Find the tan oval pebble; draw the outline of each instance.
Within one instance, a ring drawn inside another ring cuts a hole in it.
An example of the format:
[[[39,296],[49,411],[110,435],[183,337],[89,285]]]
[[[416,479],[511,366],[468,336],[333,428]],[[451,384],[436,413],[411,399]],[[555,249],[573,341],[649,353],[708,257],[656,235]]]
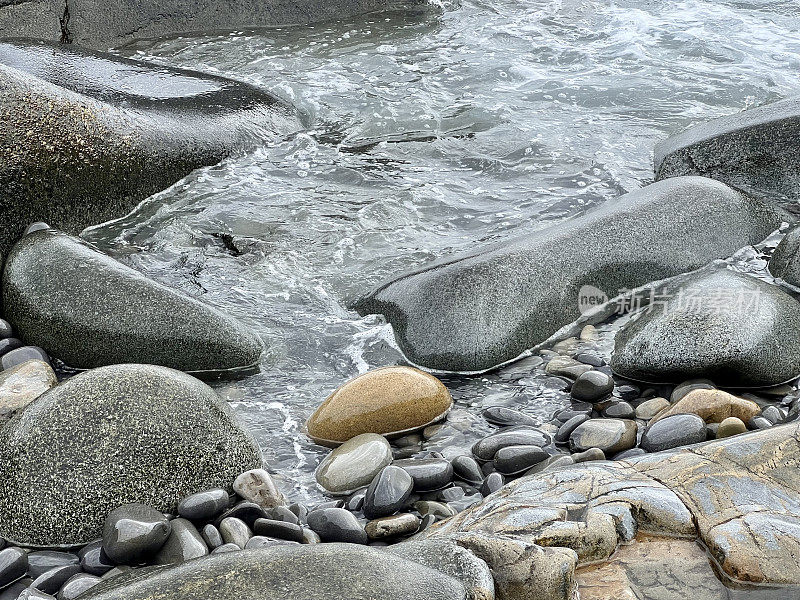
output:
[[[336,446],[358,435],[370,433],[393,437],[419,430],[441,419],[452,407],[452,398],[446,387],[435,377],[420,370],[408,367],[384,367],[364,374],[342,385],[317,409],[307,422],[307,434],[317,443],[328,446]]]
[[[760,413],[761,409],[755,402],[741,398],[720,390],[712,389],[695,389],[687,394],[667,410],[660,414],[652,420],[655,422],[672,415],[681,414],[696,414],[708,423],[720,423],[728,417],[736,417],[746,422]]]
[[[736,417],[729,417],[720,422],[717,432],[717,439],[720,439],[747,432],[746,424],[740,419]]]

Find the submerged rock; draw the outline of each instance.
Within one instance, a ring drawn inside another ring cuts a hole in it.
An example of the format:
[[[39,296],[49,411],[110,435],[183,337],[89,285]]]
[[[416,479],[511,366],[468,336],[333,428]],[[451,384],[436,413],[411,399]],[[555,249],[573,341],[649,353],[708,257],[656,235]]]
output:
[[[800,338],[795,334],[800,328],[800,303],[778,287],[758,279],[715,265],[696,273],[670,281],[656,292],[657,297],[664,299],[643,310],[637,319],[631,321],[617,333],[611,366],[616,373],[629,379],[661,383],[674,383],[695,377],[708,377],[723,386],[764,387],[785,382],[800,374]]]
[[[594,295],[616,296],[621,289],[629,289],[701,267],[713,259],[727,257],[745,245],[759,242],[780,225],[781,218],[774,210],[713,180],[695,177],[670,179],[631,193],[586,214],[553,227],[471,253],[450,257],[386,283],[354,305],[361,314],[382,313],[393,326],[398,345],[411,362],[431,368],[449,371],[483,371],[510,360],[547,339],[580,316],[579,296],[593,290]]]
[[[369,433],[395,437],[421,429],[443,417],[451,408],[453,401],[448,389],[434,376],[411,367],[397,366],[376,369],[347,382],[330,395],[309,419],[306,426],[308,434],[315,442],[328,446],[336,446],[360,434]]]
[[[104,519],[112,510],[129,503],[139,503],[174,514],[182,497],[215,487],[228,487],[240,472],[260,466],[262,457],[254,440],[240,425],[231,410],[211,388],[194,378],[174,370],[150,365],[115,365],[79,374],[48,391],[16,416],[0,431],[0,536],[26,546],[78,546],[99,538]]]
[[[24,236],[11,250],[4,269],[2,285],[3,303],[6,315],[26,342],[36,344],[74,368],[88,368],[123,363],[156,364],[191,372],[213,372],[256,367],[263,349],[262,343],[256,334],[234,319],[209,305],[147,278],[139,272],[122,264],[79,239],[53,230],[39,230]]]
[[[388,10],[392,11],[430,8],[429,4],[420,0],[347,0],[333,4],[316,0],[298,0],[288,3],[253,0],[239,0],[235,3],[205,0],[188,4],[179,0],[138,0],[134,3],[121,0],[70,0],[66,13],[64,0],[3,0],[0,4],[0,37],[31,37],[79,43],[86,46],[104,49],[119,46],[138,38],[174,37],[180,34],[212,30],[242,30],[310,24]]]
[[[293,110],[271,95],[247,84],[215,76],[162,66],[48,42],[16,40],[0,42],[0,191],[0,251],[5,251],[32,221],[43,221],[74,234],[86,227],[125,215],[145,198],[166,188],[199,167],[213,165],[234,152],[302,128]],[[10,34],[3,24],[3,15],[20,8],[0,2],[0,34]],[[14,3],[32,7],[36,2]]]
[[[713,178],[759,197],[769,197],[779,201],[796,200],[800,197],[800,109],[800,99],[791,98],[699,124],[669,138],[656,146],[654,160],[657,179],[688,175],[700,175]]]
[[[701,538],[726,578],[760,584],[800,584],[800,572],[795,568],[800,542],[800,426],[796,423],[676,450],[643,455],[616,462],[586,463],[568,466],[516,480],[476,506],[423,531],[413,539],[442,538],[460,540],[478,535],[498,545],[516,541],[539,546],[541,551],[565,549],[576,552],[580,565],[607,561],[620,546],[643,534],[672,538]],[[574,575],[574,567],[566,563],[558,576],[534,575],[531,585],[538,588],[544,598],[571,598],[566,592]],[[497,582],[498,568],[480,554],[492,568]],[[706,563],[707,574],[713,574],[716,567]]]
[[[139,574],[122,575],[97,585],[84,596],[81,600],[150,600],[155,597],[173,600],[196,600],[200,598],[213,598],[217,600],[278,600],[303,599],[326,600],[468,600],[465,586],[457,579],[412,561],[382,550],[349,544],[321,544],[317,545],[285,545],[214,555],[187,562],[174,567],[158,569]]]
[[[782,279],[787,283],[796,287],[800,287],[800,226],[787,232],[774,251],[769,261],[768,268],[771,274]]]

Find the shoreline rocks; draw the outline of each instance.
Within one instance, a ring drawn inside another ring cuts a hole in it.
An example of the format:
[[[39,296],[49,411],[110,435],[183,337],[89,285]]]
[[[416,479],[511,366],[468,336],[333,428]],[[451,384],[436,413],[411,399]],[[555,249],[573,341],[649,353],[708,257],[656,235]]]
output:
[[[105,517],[115,508],[135,501],[165,512],[175,513],[178,501],[189,494],[228,485],[243,471],[261,466],[261,454],[252,436],[241,427],[229,407],[205,384],[178,371],[151,365],[116,365],[78,374],[47,392],[15,416],[0,432],[0,535],[14,543],[34,547],[75,547],[98,539]]]
[[[664,300],[645,309],[618,332],[610,365],[615,373],[630,379],[655,383],[673,383],[697,377],[707,377],[722,385],[733,387],[768,387],[789,381],[800,374],[800,342],[795,334],[800,328],[800,303],[780,288],[753,277],[732,271],[722,266],[712,265],[693,274],[672,280],[658,289],[657,297]]]
[[[654,163],[657,180],[686,175],[699,175],[715,179],[760,198],[765,198],[786,206],[798,199],[800,154],[800,99],[791,98],[698,124],[658,144],[655,149]]]
[[[20,336],[28,343],[40,346],[73,368],[83,369],[122,363],[148,363],[206,375],[257,368],[264,347],[260,338],[236,320],[211,306],[148,278],[139,272],[109,257],[80,239],[51,229],[43,229],[27,234],[13,246],[5,264],[2,281],[2,294],[5,313]]]
[[[44,221],[75,235],[88,226],[124,216],[148,196],[161,191],[200,167],[213,165],[233,153],[302,128],[295,111],[271,95],[244,83],[203,73],[160,66],[68,45],[32,40],[0,41],[0,189],[4,190],[0,205],[0,252],[4,252],[31,222]],[[0,33],[5,32],[1,17],[16,7],[0,6]],[[23,2],[21,8],[39,3]]]
[[[511,360],[550,338],[557,331],[580,317],[579,297],[583,290],[598,288],[597,293],[613,298],[622,289],[629,289],[699,268],[714,259],[725,258],[743,246],[761,241],[781,224],[781,218],[776,210],[708,178],[686,177],[665,180],[626,195],[587,214],[542,231],[475,252],[447,258],[385,283],[353,305],[360,314],[380,313],[392,324],[398,345],[412,363],[443,371],[481,372]]]

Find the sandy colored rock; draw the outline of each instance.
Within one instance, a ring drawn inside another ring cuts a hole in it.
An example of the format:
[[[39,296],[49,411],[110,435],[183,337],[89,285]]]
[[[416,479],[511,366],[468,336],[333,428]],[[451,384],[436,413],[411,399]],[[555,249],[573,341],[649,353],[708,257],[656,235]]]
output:
[[[42,361],[32,360],[26,362],[0,374],[0,415],[12,413],[25,407],[42,394],[57,384],[57,378],[50,365]]]
[[[608,563],[579,568],[576,575],[581,600],[685,600],[689,598],[700,600],[728,600],[729,596],[725,587],[710,568],[707,554],[694,540],[661,538],[641,535],[633,544],[622,546]]]
[[[729,417],[735,417],[745,422],[760,413],[761,409],[755,402],[741,398],[720,390],[706,389],[698,389],[690,392],[671,407],[654,418],[653,423],[669,416],[679,414],[696,414],[708,423],[720,423]]]
[[[736,417],[729,417],[720,422],[717,432],[717,438],[720,439],[747,432],[747,426],[742,420]]]
[[[315,412],[307,422],[307,433],[315,442],[329,446],[336,446],[360,434],[371,433],[392,437],[420,429],[442,418],[449,410],[453,402],[449,391],[436,377],[411,367],[397,366],[377,369],[364,374],[346,383],[335,391]]]

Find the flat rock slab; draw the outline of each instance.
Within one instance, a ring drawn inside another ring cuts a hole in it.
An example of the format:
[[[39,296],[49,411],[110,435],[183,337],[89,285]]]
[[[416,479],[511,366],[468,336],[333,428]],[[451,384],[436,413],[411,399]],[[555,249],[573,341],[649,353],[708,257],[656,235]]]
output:
[[[269,94],[247,84],[197,72],[159,66],[68,46],[36,41],[2,41],[0,45],[0,180],[0,251],[5,251],[30,222],[42,221],[75,234],[86,227],[125,215],[145,198],[170,186],[197,168],[212,165],[233,153],[302,128],[294,110]],[[15,7],[0,7],[0,14]]]
[[[64,38],[83,45],[104,49],[140,38],[169,37],[184,33],[213,30],[235,30],[307,24],[345,18],[373,12],[423,8],[429,5],[422,0],[351,0],[335,3],[312,0],[241,0],[234,2],[219,0],[194,0],[190,3],[179,0],[69,0],[69,13],[65,15],[65,0],[8,0],[0,3],[0,37],[20,36],[43,38],[55,41]],[[66,17],[63,29],[60,21]]]
[[[612,299],[622,291],[699,268],[714,259],[727,257],[745,245],[759,242],[780,225],[781,219],[776,211],[713,180],[695,177],[670,179],[624,196],[582,216],[532,234],[478,251],[449,258],[387,282],[354,305],[361,314],[380,313],[392,324],[399,347],[411,362],[436,370],[470,372],[483,371],[510,360],[541,343],[580,316],[579,297],[586,285],[599,288],[596,292]]]
[[[800,198],[800,99],[792,98],[743,111],[739,113],[702,123],[673,136],[656,146],[654,159],[657,180],[686,175],[699,175],[713,178],[758,197],[769,198],[780,203],[792,202]]]
[[[190,494],[217,487],[227,488],[239,473],[261,466],[261,454],[252,436],[240,425],[230,408],[204,383],[179,371],[151,365],[118,365],[91,370],[73,377],[45,393],[10,420],[0,432],[0,536],[25,546],[46,547],[75,547],[99,539],[106,514],[126,503],[141,503],[174,515],[179,501]]]
[[[11,250],[3,272],[2,295],[5,313],[25,342],[41,347],[70,366],[81,369],[124,363],[156,364],[190,372],[207,374],[256,368],[264,348],[260,338],[238,321],[207,304],[149,279],[137,271],[102,253],[82,240],[51,229],[43,229],[25,235]]]
[[[800,302],[779,287],[717,265],[712,265],[698,272],[672,280],[657,290],[655,296],[658,300],[647,307],[617,333],[610,365],[615,372],[629,379],[649,382],[676,383],[699,377],[709,378],[721,385],[736,387],[766,387],[786,382],[800,374],[800,340],[795,332],[800,331]]]
[[[790,424],[685,449],[645,455],[618,462],[593,462],[559,468],[511,482],[476,506],[424,531],[418,538],[443,536],[453,538],[471,534],[513,539],[550,548],[569,548],[577,553],[580,563],[607,562],[620,543],[632,541],[637,534],[646,533],[662,537],[700,538],[726,579],[753,584],[800,585],[800,572],[796,567],[796,558],[800,553],[800,424]]]
[[[172,568],[147,570],[140,574],[119,576],[100,584],[82,596],[82,600],[193,600],[201,598],[227,600],[467,600],[466,588],[458,580],[432,569],[382,550],[348,544],[282,546],[220,554],[191,561]]]

